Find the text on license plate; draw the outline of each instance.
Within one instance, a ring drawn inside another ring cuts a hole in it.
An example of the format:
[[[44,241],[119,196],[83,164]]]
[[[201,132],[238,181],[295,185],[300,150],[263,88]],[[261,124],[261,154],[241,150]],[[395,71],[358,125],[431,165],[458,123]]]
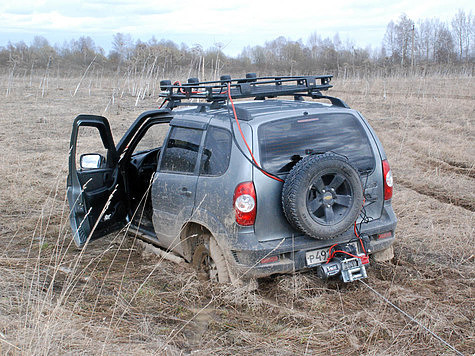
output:
[[[329,256],[329,248],[322,248],[324,249],[320,249],[306,252],[306,258],[307,266],[317,265],[318,264],[325,263],[327,260]],[[351,243],[356,247],[357,247],[355,242]]]

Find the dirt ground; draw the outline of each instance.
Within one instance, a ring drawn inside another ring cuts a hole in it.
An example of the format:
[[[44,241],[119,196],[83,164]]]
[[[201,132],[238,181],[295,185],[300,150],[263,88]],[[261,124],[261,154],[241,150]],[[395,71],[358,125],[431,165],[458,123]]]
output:
[[[475,354],[475,249],[474,245],[475,177],[475,82],[473,78],[399,78],[342,81],[335,79],[330,94],[338,96],[365,115],[383,143],[395,178],[393,203],[398,219],[394,260],[390,263],[371,265],[366,283],[321,282],[313,272],[272,277],[260,281],[258,290],[212,285],[198,280],[191,266],[162,260],[153,255],[143,255],[135,240],[123,232],[94,241],[82,252],[71,245],[65,189],[70,130],[73,118],[80,113],[104,115],[110,119],[116,143],[139,113],[158,106],[156,93],[139,100],[131,94],[131,82],[100,78],[85,78],[74,96],[79,79],[8,78],[0,77],[0,338],[0,354],[168,354],[225,355],[229,354],[312,355],[451,355],[455,352],[392,307],[370,290],[370,286],[465,355]]]

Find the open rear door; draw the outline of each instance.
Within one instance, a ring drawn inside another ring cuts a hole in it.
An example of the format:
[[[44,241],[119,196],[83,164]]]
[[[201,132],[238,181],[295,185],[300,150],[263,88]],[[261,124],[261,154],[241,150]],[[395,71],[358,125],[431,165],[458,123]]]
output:
[[[71,136],[69,158],[69,172],[67,182],[67,194],[70,210],[70,221],[75,243],[78,247],[82,247],[88,240],[98,238],[118,230],[125,225],[127,212],[124,194],[124,183],[118,171],[118,163],[119,159],[107,119],[101,116],[87,115],[79,115],[74,121]],[[78,141],[81,141],[81,149],[78,153]]]

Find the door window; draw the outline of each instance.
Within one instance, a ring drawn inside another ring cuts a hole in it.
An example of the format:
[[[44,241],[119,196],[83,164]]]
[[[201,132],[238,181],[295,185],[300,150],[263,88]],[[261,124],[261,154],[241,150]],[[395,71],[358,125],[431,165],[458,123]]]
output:
[[[204,147],[203,154],[201,158],[200,169],[200,175],[217,176],[224,174],[228,168],[231,151],[231,140],[232,140],[230,132],[224,129],[214,127],[210,127],[207,131]]]
[[[187,173],[190,174],[194,172],[198,156],[202,134],[202,130],[178,127],[172,127],[162,160],[160,171],[167,172]]]

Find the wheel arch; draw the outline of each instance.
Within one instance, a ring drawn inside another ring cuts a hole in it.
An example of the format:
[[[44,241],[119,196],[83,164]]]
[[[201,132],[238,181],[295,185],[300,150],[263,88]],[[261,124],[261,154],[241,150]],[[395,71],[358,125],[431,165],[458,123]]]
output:
[[[195,222],[188,222],[181,228],[180,240],[182,248],[183,256],[188,262],[191,262],[194,251],[198,245],[202,242],[204,238],[203,235],[213,236],[209,229],[203,225],[199,223]]]
[[[206,233],[214,237],[228,259],[231,257],[231,244],[230,246],[231,237],[228,232],[230,228],[226,228],[225,223],[224,223],[208,210],[202,207],[197,207],[193,212],[191,219],[185,222],[182,227],[180,237],[182,243],[184,256],[187,260],[191,258],[193,250],[189,244],[190,236],[195,234]]]

